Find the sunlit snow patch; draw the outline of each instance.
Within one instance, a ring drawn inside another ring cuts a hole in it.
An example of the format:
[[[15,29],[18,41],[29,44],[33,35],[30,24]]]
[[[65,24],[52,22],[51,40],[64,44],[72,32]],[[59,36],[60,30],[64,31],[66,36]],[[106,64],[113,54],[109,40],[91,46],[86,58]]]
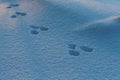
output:
[[[81,32],[82,31],[87,32],[85,31],[96,34],[98,33],[101,34],[106,34],[113,33],[111,34],[118,32],[116,33],[120,32],[120,16],[114,16],[112,17],[100,20],[85,24],[82,26],[81,26],[74,31]]]
[[[6,10],[5,8],[7,4],[0,4],[0,16],[3,16],[5,14]]]

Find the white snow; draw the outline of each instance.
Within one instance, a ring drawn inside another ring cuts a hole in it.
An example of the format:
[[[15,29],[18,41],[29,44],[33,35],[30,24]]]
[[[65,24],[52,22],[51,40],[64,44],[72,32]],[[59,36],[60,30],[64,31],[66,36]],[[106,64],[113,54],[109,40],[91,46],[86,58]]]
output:
[[[110,4],[108,0],[0,0],[0,80],[120,80],[120,50],[120,36],[119,38],[120,32],[120,14],[119,5],[115,5],[120,2],[119,0],[111,0]],[[88,1],[90,2],[90,4],[87,2]]]

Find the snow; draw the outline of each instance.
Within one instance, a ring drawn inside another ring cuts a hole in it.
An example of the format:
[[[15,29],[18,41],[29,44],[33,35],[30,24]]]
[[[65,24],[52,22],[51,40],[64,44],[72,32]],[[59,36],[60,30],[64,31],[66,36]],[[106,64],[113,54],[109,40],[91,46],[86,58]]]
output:
[[[49,0],[0,0],[0,80],[120,80],[120,51],[119,47],[120,43],[120,27],[119,29],[120,23],[120,18],[119,14],[120,12],[118,3],[120,3],[120,0],[110,0],[110,4],[108,0]]]

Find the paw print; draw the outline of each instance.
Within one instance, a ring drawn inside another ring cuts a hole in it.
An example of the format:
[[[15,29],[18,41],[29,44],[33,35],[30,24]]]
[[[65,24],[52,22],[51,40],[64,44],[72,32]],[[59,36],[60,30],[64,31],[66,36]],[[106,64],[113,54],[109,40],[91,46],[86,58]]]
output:
[[[80,46],[80,49],[86,52],[93,52],[93,48],[91,48],[87,46]]]
[[[30,28],[32,28],[31,34],[33,34],[35,35],[39,34],[40,31],[46,31],[50,28],[45,27],[41,26],[43,27],[38,26],[30,25]]]
[[[76,51],[77,45],[75,44],[68,44],[68,47],[69,51],[68,49],[69,55],[75,56],[79,56],[80,54],[80,53],[77,49]],[[80,48],[79,49],[85,52],[89,53],[93,52],[93,48],[91,48],[87,46],[80,46]]]
[[[18,4],[8,4],[10,5],[5,8],[9,8],[8,9],[10,8],[17,7],[20,5]]]
[[[80,54],[76,49],[76,44],[68,44],[69,51],[68,49],[69,55],[74,56],[79,56]]]

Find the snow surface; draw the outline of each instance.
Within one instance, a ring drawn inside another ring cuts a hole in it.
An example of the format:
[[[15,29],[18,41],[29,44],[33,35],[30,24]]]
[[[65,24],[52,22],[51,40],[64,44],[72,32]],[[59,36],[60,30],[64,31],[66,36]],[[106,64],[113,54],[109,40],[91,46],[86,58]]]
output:
[[[119,6],[120,2],[119,0],[65,0],[0,0],[0,80],[119,80],[120,78],[120,39],[119,34],[120,36],[120,10]]]

